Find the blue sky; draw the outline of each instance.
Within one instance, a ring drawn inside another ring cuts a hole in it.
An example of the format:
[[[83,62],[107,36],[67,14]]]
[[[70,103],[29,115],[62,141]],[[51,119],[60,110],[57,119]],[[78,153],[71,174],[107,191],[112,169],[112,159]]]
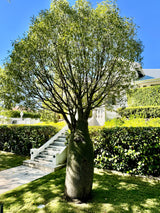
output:
[[[138,36],[142,41],[145,47],[143,54],[144,59],[143,62],[143,68],[148,69],[152,69],[150,68],[156,69],[160,68],[160,7],[160,0],[146,1],[148,0],[117,0],[118,5],[122,16],[133,17],[136,24],[141,27],[138,30]],[[22,36],[24,32],[28,30],[31,18],[34,15],[38,15],[38,12],[43,9],[48,9],[50,5],[51,0],[11,0],[10,4],[7,0],[0,0],[0,65],[2,65],[4,61],[12,47],[12,41]],[[97,2],[102,2],[99,0],[90,0],[94,7]],[[76,1],[70,0],[71,5]]]

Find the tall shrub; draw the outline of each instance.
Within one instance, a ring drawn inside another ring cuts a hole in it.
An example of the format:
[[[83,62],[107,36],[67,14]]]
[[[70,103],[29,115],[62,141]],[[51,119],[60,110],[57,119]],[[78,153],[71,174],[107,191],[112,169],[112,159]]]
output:
[[[128,106],[132,107],[139,106],[160,106],[160,85],[156,86],[154,86],[138,88],[138,89],[131,91],[133,92],[129,95],[128,96]]]
[[[33,148],[38,148],[41,146],[46,142],[54,135],[56,134],[57,130],[55,127],[51,126],[38,126],[18,125],[15,126],[13,125],[8,126],[4,125],[5,126],[0,126],[0,150],[12,152],[14,153],[23,155],[28,156],[30,155],[30,149]]]
[[[160,128],[144,127],[146,128],[140,127],[136,128],[130,127],[131,128],[121,127],[115,128],[105,128],[97,130],[91,130],[91,134],[94,145],[94,154],[95,156],[94,161],[96,166],[105,169],[111,169],[129,173],[138,174],[150,175],[159,176],[160,174]]]
[[[135,117],[142,118],[155,118],[160,117],[160,106],[138,106],[136,107],[132,107],[120,108],[116,111],[121,115],[121,117],[131,118]]]

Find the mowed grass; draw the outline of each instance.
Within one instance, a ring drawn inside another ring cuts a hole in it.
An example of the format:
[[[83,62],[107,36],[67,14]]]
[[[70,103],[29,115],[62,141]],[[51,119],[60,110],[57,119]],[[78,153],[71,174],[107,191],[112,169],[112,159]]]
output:
[[[4,203],[4,212],[7,213],[29,213],[39,212],[42,213],[86,213],[123,213],[127,212],[134,213],[156,213],[160,212],[160,183],[159,181],[129,176],[124,176],[101,170],[95,169],[93,189],[92,195],[92,199],[87,203],[78,204],[78,203],[67,202],[64,198],[64,190],[65,168],[64,168],[54,173],[52,173],[42,178],[32,182],[28,184],[26,184],[6,193],[0,195],[0,203]],[[46,205],[42,209],[37,207],[41,205]]]
[[[22,165],[23,161],[27,159],[27,157],[22,156],[18,155],[8,152],[0,151],[0,171],[14,167],[21,165]]]

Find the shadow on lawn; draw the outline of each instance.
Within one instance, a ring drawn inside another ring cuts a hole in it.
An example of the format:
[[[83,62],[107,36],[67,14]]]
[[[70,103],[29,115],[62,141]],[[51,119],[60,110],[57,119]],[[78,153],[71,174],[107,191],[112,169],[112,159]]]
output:
[[[45,205],[56,198],[57,197],[62,196],[64,187],[64,170],[62,170],[57,173],[52,173],[46,176],[34,181],[14,189],[14,190],[5,193],[1,195],[0,196],[0,203],[4,203],[4,212],[10,212],[8,213],[15,212],[37,212],[38,210],[37,206],[41,204]]]
[[[150,182],[145,179],[140,178],[131,176],[126,176],[114,175],[113,173],[105,172],[105,173],[101,171],[97,174],[94,175],[94,180],[95,186],[93,190],[93,197],[91,205],[95,206],[97,212],[103,210],[102,212],[116,213],[123,212],[131,212],[129,213],[138,212],[147,212],[156,213],[160,212],[160,183],[155,181]],[[103,207],[104,202],[112,209],[108,211],[108,210]]]
[[[128,212],[132,213],[139,212],[143,212],[158,213],[160,208],[160,183],[156,182],[148,182],[140,178],[121,176],[112,174],[112,173],[100,171],[96,170],[94,177],[93,196],[91,201],[87,204],[77,204],[66,202],[63,197],[64,184],[65,172],[65,168],[59,171],[48,175],[35,181],[4,194],[0,195],[0,202],[4,203],[4,212],[10,212],[8,213],[17,212],[39,212],[38,205],[42,204],[46,205],[44,209],[40,212],[77,213],[81,212],[96,213],[101,213],[99,212],[108,213],[122,213]]]

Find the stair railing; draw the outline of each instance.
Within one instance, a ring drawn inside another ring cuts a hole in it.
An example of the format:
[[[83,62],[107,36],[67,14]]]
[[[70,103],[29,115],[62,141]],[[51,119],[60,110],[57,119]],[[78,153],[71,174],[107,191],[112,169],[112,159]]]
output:
[[[64,133],[65,133],[68,128],[67,124],[65,127],[64,127],[55,135],[44,144],[39,148],[34,148],[30,150],[31,157],[31,161],[32,160],[36,159],[34,158],[38,156],[40,152],[44,151],[45,149],[46,148],[51,144],[60,136]]]

